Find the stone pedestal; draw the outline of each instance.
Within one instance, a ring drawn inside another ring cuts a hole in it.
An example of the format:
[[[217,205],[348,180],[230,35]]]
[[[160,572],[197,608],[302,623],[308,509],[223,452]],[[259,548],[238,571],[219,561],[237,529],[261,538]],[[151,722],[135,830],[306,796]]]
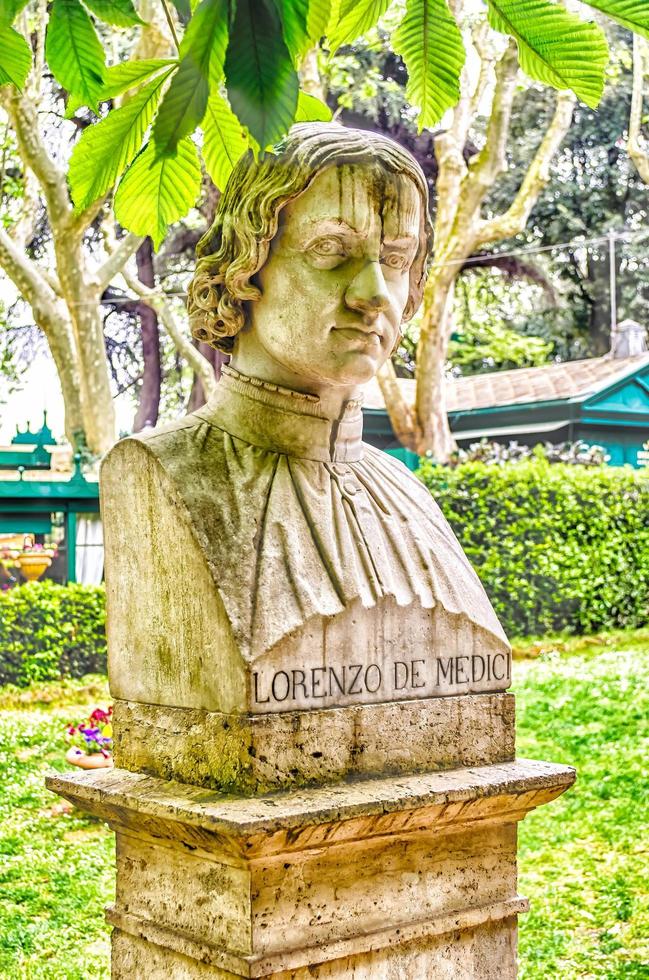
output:
[[[513,980],[516,976],[516,919],[528,906],[516,890],[516,824],[534,807],[554,799],[574,781],[574,771],[567,767],[521,760],[436,773],[375,779],[254,798],[226,798],[211,791],[117,769],[50,778],[48,787],[109,822],[117,834],[117,898],[107,917],[113,926],[113,977],[192,980],[270,977],[280,980],[362,980]]]
[[[272,977],[283,980],[513,980],[516,974],[516,919],[527,905],[516,889],[516,827],[525,812],[560,795],[575,778],[571,768],[515,760],[510,646],[477,575],[426,487],[394,458],[362,442],[361,389],[395,350],[401,324],[413,316],[423,296],[431,234],[426,178],[411,154],[383,136],[332,125],[310,124],[293,129],[275,153],[241,158],[219,200],[213,227],[199,245],[200,262],[188,296],[194,335],[233,355],[207,405],[182,420],[119,442],[102,463],[101,488],[106,560],[108,663],[114,709],[114,770],[51,778],[49,786],[109,822],[117,833],[117,899],[113,909],[113,980],[194,980]]]

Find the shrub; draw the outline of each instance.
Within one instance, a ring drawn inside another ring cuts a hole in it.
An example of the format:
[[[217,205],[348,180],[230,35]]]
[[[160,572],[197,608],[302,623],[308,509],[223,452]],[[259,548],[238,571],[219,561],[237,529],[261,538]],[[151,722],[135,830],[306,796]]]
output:
[[[533,446],[522,445],[515,441],[511,441],[507,444],[491,442],[484,438],[479,442],[473,443],[466,449],[457,449],[452,455],[448,465],[456,466],[466,462],[482,462],[503,465],[509,462],[517,462],[524,459],[535,458],[544,459],[551,463],[567,463],[584,466],[601,466],[610,458],[603,447],[589,444],[581,440],[564,442],[556,444],[550,442],[538,443]]]
[[[80,677],[87,673],[106,672],[105,597],[104,588],[74,584],[64,586],[45,581],[26,584],[0,594],[0,684],[10,683],[23,686],[35,681],[53,680],[63,677]]]
[[[418,474],[436,499],[480,577],[506,631],[519,635],[564,631],[576,634],[616,628],[637,628],[649,620],[649,475],[627,468],[573,466],[534,458],[504,465],[466,462],[453,469],[423,461]]]

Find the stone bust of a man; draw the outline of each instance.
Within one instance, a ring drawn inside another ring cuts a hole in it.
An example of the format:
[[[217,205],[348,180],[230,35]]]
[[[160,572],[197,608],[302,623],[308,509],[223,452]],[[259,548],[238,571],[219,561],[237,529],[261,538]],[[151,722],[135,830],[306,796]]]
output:
[[[414,315],[422,298],[430,236],[425,178],[412,155],[387,138],[330,124],[295,125],[275,154],[239,161],[219,202],[214,225],[199,244],[197,270],[189,291],[189,315],[194,336],[232,355],[210,403],[185,419],[118,443],[103,463],[102,488],[108,557],[109,651],[114,695],[132,700],[229,712],[277,712],[505,689],[509,680],[509,648],[487,597],[444,518],[423,485],[398,461],[362,442],[361,391],[395,349],[402,323]]]

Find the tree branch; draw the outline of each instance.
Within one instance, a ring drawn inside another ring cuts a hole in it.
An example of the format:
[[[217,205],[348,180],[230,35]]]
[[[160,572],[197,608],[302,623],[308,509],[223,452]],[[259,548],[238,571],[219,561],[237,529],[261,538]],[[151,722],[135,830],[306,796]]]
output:
[[[0,266],[11,280],[23,298],[34,308],[45,310],[57,302],[56,294],[36,266],[12,240],[0,224]]]
[[[13,124],[23,162],[31,169],[41,185],[46,202],[52,230],[55,236],[62,227],[66,227],[72,215],[72,208],[68,195],[66,178],[64,171],[57,167],[41,140],[36,109],[34,104],[12,86],[0,88],[0,99]]]
[[[377,378],[392,427],[396,436],[403,445],[414,448],[413,434],[416,428],[416,419],[413,407],[406,402],[401,390],[392,361],[388,359],[383,365],[377,374]]]
[[[649,185],[649,153],[641,146],[641,134],[644,80],[646,72],[647,60],[647,45],[645,40],[638,35],[634,35],[633,60],[633,80],[632,97],[629,124],[628,152],[643,182]]]
[[[479,111],[481,103],[488,86],[490,77],[496,58],[493,47],[492,39],[487,22],[480,20],[474,26],[471,33],[472,42],[480,60],[480,67],[478,77],[471,98],[470,123],[475,119]]]
[[[114,277],[121,272],[131,256],[133,256],[145,238],[130,232],[122,238],[103,263],[96,271],[95,276],[99,284],[99,289],[102,294]]]
[[[506,212],[487,221],[481,221],[475,240],[474,248],[486,245],[494,241],[513,237],[521,232],[525,227],[530,214],[543,188],[549,179],[551,162],[556,154],[571,123],[576,97],[570,92],[560,92],[557,97],[556,109],[552,120],[511,206]]]
[[[206,397],[209,398],[215,390],[217,383],[212,366],[182,331],[166,298],[143,284],[137,277],[122,269],[121,274],[129,288],[144,302],[154,310],[173,342],[176,349],[199,377],[203,386]]]
[[[496,66],[496,79],[490,115],[487,126],[484,148],[468,166],[468,176],[462,191],[462,198],[458,210],[458,216],[472,216],[497,178],[506,168],[506,146],[509,133],[514,90],[518,72],[518,56],[515,42],[511,40]]]
[[[29,167],[23,167],[23,198],[20,217],[12,229],[13,242],[22,248],[31,241],[34,235],[39,207],[38,185],[35,176]]]
[[[11,240],[0,224],[0,266],[15,285],[21,295],[30,305],[35,322],[45,333],[60,379],[66,411],[66,431],[71,440],[84,429],[80,397],[79,364],[72,325],[65,305],[41,276],[40,271]]]
[[[34,22],[35,28],[35,38],[33,67],[28,80],[28,97],[33,101],[38,101],[41,93],[45,61],[45,47],[46,31],[48,20],[48,0],[38,0],[36,17]]]
[[[557,302],[557,294],[552,284],[545,274],[539,267],[516,256],[508,255],[500,255],[496,253],[488,253],[479,255],[472,255],[460,268],[460,272],[468,272],[480,268],[497,268],[511,278],[525,278],[542,288],[548,299],[555,306]]]

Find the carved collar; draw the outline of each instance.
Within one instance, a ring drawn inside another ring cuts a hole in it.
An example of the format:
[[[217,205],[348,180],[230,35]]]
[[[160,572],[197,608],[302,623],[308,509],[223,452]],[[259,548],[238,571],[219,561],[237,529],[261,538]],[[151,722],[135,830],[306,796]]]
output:
[[[346,404],[342,416],[338,419],[326,418],[320,407],[320,400],[317,396],[295,391],[242,375],[231,367],[226,366],[214,394],[207,405],[195,414],[207,422],[252,445],[286,455],[322,462],[356,462],[362,458],[362,416],[360,401],[351,401]]]

